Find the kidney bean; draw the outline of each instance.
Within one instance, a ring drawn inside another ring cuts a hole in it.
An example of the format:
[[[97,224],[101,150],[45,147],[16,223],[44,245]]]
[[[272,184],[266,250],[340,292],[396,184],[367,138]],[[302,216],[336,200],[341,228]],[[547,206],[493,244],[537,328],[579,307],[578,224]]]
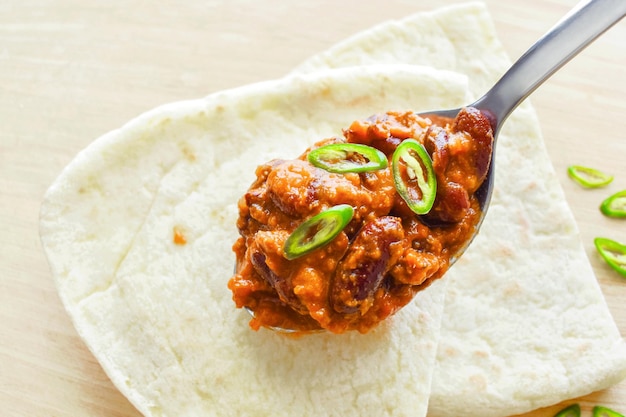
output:
[[[295,294],[293,292],[292,286],[287,277],[281,277],[274,273],[269,267],[266,262],[266,255],[260,251],[254,251],[250,257],[251,262],[255,270],[268,284],[274,288],[281,301],[288,305],[296,311],[305,312],[307,311]]]
[[[491,157],[493,150],[493,133],[491,123],[487,116],[477,109],[472,107],[468,107],[461,110],[455,119],[451,129],[455,132],[467,132],[472,138],[474,145],[470,158],[473,162],[474,170],[474,174],[476,178],[476,184],[480,185],[486,177],[490,165]],[[472,192],[476,190],[475,189],[467,191]]]
[[[332,280],[330,291],[330,300],[332,308],[337,312],[342,314],[363,313],[372,305],[375,292],[380,286],[386,274],[403,252],[406,242],[404,238],[404,230],[400,219],[392,216],[384,216],[371,221],[363,226],[356,236],[346,254],[339,263]]]

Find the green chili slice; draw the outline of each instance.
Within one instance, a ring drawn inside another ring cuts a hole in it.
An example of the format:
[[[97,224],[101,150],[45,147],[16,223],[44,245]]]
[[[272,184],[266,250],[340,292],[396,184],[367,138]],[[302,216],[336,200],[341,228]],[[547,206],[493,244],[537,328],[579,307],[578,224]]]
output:
[[[397,147],[392,157],[392,167],[394,183],[397,191],[407,204],[411,210],[417,214],[425,214],[429,212],[434,204],[437,188],[437,184],[431,158],[422,144],[413,139],[406,139]]]
[[[569,406],[558,412],[554,417],[580,417],[581,415],[581,409],[579,404],[573,404]]]
[[[331,242],[347,225],[351,220],[353,216],[354,210],[350,205],[342,204],[330,208],[310,218],[295,229],[285,242],[283,250],[286,259],[292,260],[307,254]]]
[[[377,149],[363,144],[343,143],[333,143],[311,150],[308,155],[308,161],[315,166],[334,173],[347,173],[352,172],[356,173],[374,171],[384,169],[387,165],[387,159],[384,153]]]
[[[593,417],[623,417],[625,416],[608,408],[601,406],[595,406],[593,409]]]
[[[626,245],[620,243],[611,239],[598,237],[594,241],[596,248],[604,260],[615,270],[622,275],[626,277]]]
[[[601,203],[600,209],[603,214],[610,217],[626,218],[626,190],[622,190],[612,195],[606,199]]]
[[[576,165],[572,165],[567,168],[568,173],[571,178],[583,187],[592,188],[600,187],[608,185],[613,180],[613,176],[602,172],[596,169],[588,167]]]

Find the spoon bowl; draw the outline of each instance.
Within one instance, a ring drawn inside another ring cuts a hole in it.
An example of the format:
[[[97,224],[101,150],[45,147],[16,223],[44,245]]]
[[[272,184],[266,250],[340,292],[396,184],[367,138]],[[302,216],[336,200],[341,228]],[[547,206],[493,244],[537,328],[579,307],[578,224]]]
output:
[[[491,159],[485,180],[475,194],[478,199],[481,210],[481,215],[473,234],[462,248],[456,252],[450,260],[450,266],[459,259],[478,233],[489,207],[494,186],[495,172],[495,147],[499,133],[505,121],[518,106],[545,81],[566,63],[626,15],[626,0],[585,0],[578,4],[518,59],[491,89],[475,102],[466,106],[478,109],[490,122],[492,128],[494,141]],[[462,108],[422,112],[420,116],[426,118],[443,118],[454,119]],[[302,331],[278,327],[270,327],[274,331],[293,334]],[[247,307],[245,308],[254,318],[254,311]]]

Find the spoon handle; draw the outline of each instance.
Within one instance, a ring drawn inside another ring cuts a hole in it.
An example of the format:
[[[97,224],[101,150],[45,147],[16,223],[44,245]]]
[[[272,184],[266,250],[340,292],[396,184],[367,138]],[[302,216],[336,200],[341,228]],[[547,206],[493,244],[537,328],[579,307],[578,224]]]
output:
[[[527,51],[503,76],[492,88],[489,92],[472,105],[490,113],[495,119],[495,125],[499,127],[508,116],[522,101],[555,72],[588,45],[626,15],[626,0],[587,0],[581,2],[565,16]]]

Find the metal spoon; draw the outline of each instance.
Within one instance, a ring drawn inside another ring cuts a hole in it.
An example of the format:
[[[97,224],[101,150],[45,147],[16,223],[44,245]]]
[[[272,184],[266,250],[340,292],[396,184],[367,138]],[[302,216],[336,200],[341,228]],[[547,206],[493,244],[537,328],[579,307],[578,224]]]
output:
[[[491,122],[495,141],[504,122],[517,106],[521,103],[545,81],[566,63],[626,15],[626,0],[586,0],[579,3],[528,50],[525,54],[521,56],[493,87],[482,97],[466,107],[473,107],[481,111]],[[494,185],[494,162],[495,152],[494,150],[486,179],[476,193],[482,213],[474,234],[464,247],[450,261],[450,266],[460,257],[476,235],[488,209]],[[457,109],[423,112],[422,117],[436,116],[454,119],[461,109]],[[293,333],[298,330],[271,327],[275,331]],[[246,308],[249,313],[254,316],[252,309]]]
[[[459,258],[475,237],[484,219],[490,202],[494,184],[495,160],[495,146],[499,132],[504,122],[513,111],[520,104],[545,81],[586,47],[626,15],[626,0],[586,0],[579,3],[521,56],[490,90],[475,102],[467,106],[477,108],[491,121],[494,138],[494,148],[487,177],[476,193],[482,213],[474,235],[467,243],[465,247],[451,259],[450,265]],[[421,113],[423,117],[434,116],[454,118],[461,109],[453,109]]]

